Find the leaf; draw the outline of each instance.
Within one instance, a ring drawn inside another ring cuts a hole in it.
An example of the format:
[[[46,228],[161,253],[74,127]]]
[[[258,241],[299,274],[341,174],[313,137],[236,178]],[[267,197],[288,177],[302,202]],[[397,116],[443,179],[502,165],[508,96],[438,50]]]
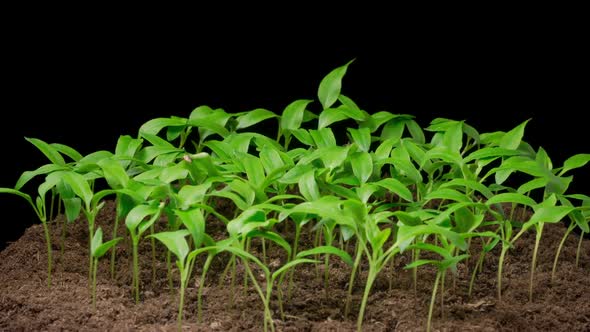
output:
[[[372,174],[373,170],[373,162],[371,156],[368,152],[358,152],[353,154],[350,158],[352,169],[355,176],[362,184],[366,183]]]
[[[468,155],[464,160],[465,163],[469,162],[473,160],[477,160],[493,158],[509,156],[513,156],[520,155],[520,152],[516,150],[497,147],[485,147],[475,151]]]
[[[296,258],[301,258],[313,255],[326,254],[333,255],[337,256],[342,259],[343,262],[350,266],[353,266],[353,261],[350,255],[346,252],[342,250],[332,246],[319,246],[314,248],[297,253]]]
[[[590,160],[590,154],[578,154],[568,158],[564,163],[563,167],[560,172],[559,174],[560,176],[569,171],[570,170],[582,167],[586,165]]]
[[[416,143],[423,144],[425,143],[425,137],[422,129],[415,120],[407,120],[406,119],[405,124],[412,137],[416,142]]]
[[[370,117],[366,121],[362,123],[360,127],[364,127],[369,128],[370,132],[372,133],[376,131],[380,126],[392,119],[396,117],[397,116],[389,112],[383,111],[381,111],[370,115]]]
[[[180,206],[182,209],[186,209],[190,208],[193,204],[198,203],[202,203],[205,198],[205,195],[210,188],[213,182],[208,181],[204,183],[199,185],[185,185],[180,189],[178,193],[178,197],[180,201]]]
[[[354,60],[351,60],[346,64],[333,70],[321,80],[318,90],[318,97],[323,107],[323,109],[327,109],[335,103],[338,98],[340,94],[341,86],[341,82],[346,72],[348,67]]]
[[[133,208],[128,214],[125,221],[126,227],[134,234],[140,224],[145,218],[158,212],[158,207],[152,205],[140,204]]]
[[[436,260],[432,260],[418,259],[420,260],[416,260],[404,266],[404,269],[411,269],[419,267],[425,265],[430,264],[434,265],[438,267],[440,263],[440,262]]]
[[[140,148],[143,142],[143,139],[135,139],[128,135],[123,135],[118,138],[115,150],[115,156],[122,158],[133,158]],[[131,161],[129,160],[119,160],[120,164],[124,167],[128,167]]]
[[[79,216],[81,209],[81,199],[77,197],[73,197],[75,198],[63,198],[62,200],[64,204],[66,218],[68,222],[72,222]]]
[[[91,203],[93,197],[93,193],[86,179],[81,175],[77,173],[73,172],[63,172],[63,179],[72,189],[76,193],[77,197],[78,195],[84,202],[88,211],[90,209]]]
[[[374,183],[374,184],[386,189],[391,192],[396,194],[407,201],[412,202],[413,198],[412,194],[408,188],[402,183],[398,180],[393,178],[386,178]]]
[[[309,133],[318,148],[324,148],[336,146],[336,141],[335,137],[331,128],[324,128],[317,130],[309,130]]]
[[[368,152],[370,150],[371,142],[371,134],[368,128],[358,128],[360,129],[349,128],[348,130],[351,135],[353,142],[358,146],[360,150],[364,152]]]
[[[15,185],[14,189],[19,190],[27,183],[33,178],[37,176],[57,171],[67,170],[67,167],[54,164],[46,164],[33,171],[24,171],[17,181],[16,185]]]
[[[255,188],[259,188],[263,182],[265,178],[265,174],[264,169],[261,162],[259,158],[253,156],[248,154],[246,154],[241,158],[241,162],[244,167],[249,181]]]
[[[110,187],[114,189],[117,189],[126,187],[129,180],[129,177],[123,167],[120,163],[112,159],[104,159],[98,162],[98,164],[103,170],[103,174]]]
[[[273,281],[281,275],[281,274],[286,272],[293,267],[300,264],[307,263],[318,263],[318,261],[311,259],[299,258],[301,259],[295,259],[289,262],[282,266],[273,273],[271,277]]]
[[[448,129],[444,132],[442,144],[447,148],[449,152],[453,153],[459,153],[462,146],[462,134],[463,136],[462,127],[462,122],[457,121],[447,128]]]
[[[270,111],[262,108],[258,108],[241,115],[236,118],[237,124],[238,122],[236,129],[241,129],[249,127],[265,120],[273,117],[277,117],[277,115]]]
[[[315,170],[311,169],[300,177],[298,183],[298,187],[302,196],[308,201],[314,201],[320,198],[320,194],[317,183],[315,179]]]
[[[472,180],[467,180],[459,178],[456,178],[442,184],[439,188],[456,187],[461,187],[470,189],[478,192],[488,199],[494,195],[491,190],[490,190],[484,185],[476,181]]]
[[[545,187],[547,185],[548,179],[546,178],[536,178],[534,179],[529,181],[520,186],[516,191],[520,194],[526,194],[532,191],[532,190]]]
[[[463,203],[471,202],[471,199],[464,194],[456,190],[448,188],[439,188],[427,194],[424,198],[426,201],[434,199],[439,199],[450,200],[458,202],[465,202]]]
[[[459,233],[466,233],[472,231],[480,225],[483,220],[484,216],[483,214],[474,214],[469,208],[463,207],[454,211],[454,218],[456,227],[455,231]]]
[[[93,257],[95,256],[96,249],[102,244],[103,234],[101,227],[97,227],[99,228],[95,231],[95,233],[91,241],[91,250],[90,250]]]
[[[371,244],[372,249],[374,252],[377,251],[381,250],[381,249],[391,234],[391,228],[385,228],[385,229],[378,231],[376,235],[374,237],[370,237],[369,240]]]
[[[302,143],[309,146],[313,146],[315,144],[314,143],[313,139],[308,130],[301,128],[295,130],[291,130],[291,134],[298,140]]]
[[[45,142],[41,140],[34,138],[25,138],[25,139],[36,147],[53,163],[61,166],[65,166],[65,161],[61,155],[56,148]]]
[[[530,220],[523,225],[524,229],[526,225],[533,225],[540,222],[547,223],[557,223],[567,215],[575,209],[573,207],[563,206],[546,206],[536,209],[533,215]]]
[[[264,211],[260,209],[254,208],[249,208],[241,213],[239,216],[232,220],[227,224],[227,230],[231,237],[234,237],[240,235],[246,235],[253,230],[257,228],[265,226],[267,224],[266,215]]]
[[[99,258],[103,256],[108,250],[114,246],[120,241],[124,238],[120,237],[119,237],[114,239],[113,239],[104,243],[97,247],[93,254],[92,254],[94,258]]]
[[[174,213],[180,218],[182,223],[187,229],[191,235],[194,244],[194,248],[200,248],[203,241],[205,233],[205,221],[201,209],[196,208],[187,211],[175,210],[174,209]]]
[[[177,257],[179,262],[184,266],[185,259],[188,254],[189,248],[187,242],[185,238],[188,232],[184,230],[174,231],[162,232],[147,236],[155,238],[161,242]]]
[[[335,169],[335,168],[340,166],[346,160],[348,153],[349,147],[334,146],[333,146],[319,150],[318,148],[318,152],[321,152],[320,157],[325,167],[331,170]]]
[[[319,116],[318,123],[318,129],[325,128],[334,123],[349,118],[347,114],[338,108],[327,108],[322,111]]]
[[[248,233],[248,237],[253,238],[259,237],[267,239],[273,242],[283,248],[287,253],[287,257],[291,257],[292,255],[292,251],[291,247],[287,241],[280,235],[274,232],[268,231],[258,230],[254,230]]]
[[[51,147],[55,148],[58,152],[67,156],[73,160],[74,161],[78,161],[84,157],[79,153],[79,152],[72,148],[66,145],[58,143],[53,143],[52,142]]]
[[[305,109],[312,100],[296,100],[287,106],[284,110],[281,117],[280,122],[281,130],[283,131],[287,130],[291,131],[300,128],[302,122]]]
[[[530,121],[530,119],[525,121],[510,131],[504,134],[500,140],[499,144],[500,148],[509,149],[513,150],[517,149],[521,142],[526,124]]]
[[[394,138],[390,139],[387,139],[382,142],[377,148],[374,153],[375,158],[374,159],[377,163],[377,161],[381,161],[387,159],[390,155],[394,145],[400,141],[397,139],[392,139]]]
[[[145,123],[140,127],[139,131],[140,135],[144,136],[144,134],[153,135],[157,135],[163,128],[171,126],[187,126],[187,119],[175,118],[156,118],[151,120],[150,120]]]
[[[490,198],[485,202],[489,206],[495,204],[506,202],[511,203],[515,203],[524,205],[532,207],[538,204],[535,201],[529,197],[518,193],[501,193]]]
[[[182,180],[187,178],[189,172],[182,163],[174,165],[173,166],[165,167],[160,174],[159,177],[160,180],[165,183],[171,183],[177,180]]]

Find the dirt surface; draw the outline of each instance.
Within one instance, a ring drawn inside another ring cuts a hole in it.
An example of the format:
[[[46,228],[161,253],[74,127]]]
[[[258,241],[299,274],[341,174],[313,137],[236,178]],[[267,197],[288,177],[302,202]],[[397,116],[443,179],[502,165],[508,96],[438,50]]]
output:
[[[168,288],[164,249],[157,244],[156,279],[152,278],[150,240],[144,240],[141,247],[142,299],[138,305],[131,298],[131,257],[126,242],[118,246],[116,275],[113,280],[110,275],[109,258],[100,260],[97,290],[97,311],[92,309],[88,284],[87,227],[84,218],[68,226],[64,252],[60,253],[62,217],[51,224],[55,265],[52,288],[46,287],[46,249],[41,225],[33,226],[17,241],[0,253],[0,331],[176,331],[178,274],[174,273],[174,289]],[[442,318],[439,298],[435,307],[433,330],[444,331],[590,331],[590,243],[584,239],[579,267],[575,268],[575,255],[578,237],[574,233],[568,238],[561,256],[556,283],[551,284],[550,277],[554,253],[565,230],[561,224],[545,225],[535,278],[534,300],[528,301],[529,270],[534,238],[532,231],[523,237],[507,255],[503,282],[504,290],[502,302],[498,303],[496,295],[497,252],[487,256],[482,273],[478,275],[471,299],[467,294],[471,269],[478,255],[476,250],[467,265],[460,264],[454,287],[452,275],[447,275]],[[323,284],[323,266],[301,265],[295,271],[295,285],[291,299],[284,302],[285,318],[281,319],[276,298],[272,299],[273,318],[278,331],[353,331],[367,269],[364,265],[361,280],[354,289],[353,310],[347,319],[343,316],[350,268],[333,258],[330,267],[330,284],[327,294]],[[230,286],[229,276],[220,282],[220,277],[229,259],[225,254],[214,259],[204,287],[202,323],[197,323],[197,285],[193,278],[187,291],[183,331],[262,331],[264,305],[252,287],[243,288],[243,266],[238,264],[235,291]],[[364,331],[424,331],[435,271],[425,266],[419,269],[417,295],[413,292],[411,272],[402,268],[408,261],[408,256],[396,256],[393,270],[388,267],[380,274],[372,291],[365,316]],[[107,240],[114,218],[113,203],[108,203],[96,221],[103,227]],[[275,246],[268,249],[270,265],[284,258],[284,253]],[[219,235],[224,226],[213,220],[208,220],[208,232]],[[311,240],[305,235],[300,243],[303,248],[310,246]],[[260,253],[260,243],[253,241],[253,251]],[[194,270],[200,274],[202,259]],[[293,231],[287,226],[287,235]]]

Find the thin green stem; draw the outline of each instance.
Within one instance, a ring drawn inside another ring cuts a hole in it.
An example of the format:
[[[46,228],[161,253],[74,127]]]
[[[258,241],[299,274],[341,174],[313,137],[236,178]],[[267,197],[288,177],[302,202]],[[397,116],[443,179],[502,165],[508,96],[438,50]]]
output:
[[[577,225],[573,222],[572,222],[566,231],[564,235],[561,240],[556,253],[553,264],[551,276],[551,283],[553,283],[554,282],[556,273],[558,260],[562,249],[568,236],[573,230],[576,226]]]
[[[270,311],[269,304],[267,301],[267,296],[265,296],[253,273],[250,268],[247,260],[242,259],[244,265],[248,275],[252,281],[252,283],[263,302],[265,308],[264,313],[264,331],[267,332],[268,330],[269,323],[273,332],[274,332],[274,325]],[[271,282],[267,280],[269,284]],[[266,287],[268,288],[268,283]]]
[[[357,321],[357,331],[360,332],[362,331],[362,325],[366,308],[367,301],[374,281],[377,275],[377,272],[374,265],[370,261],[369,271],[366,283],[359,313]]]
[[[111,279],[115,279],[115,275],[116,255],[116,247],[114,247],[111,252],[110,263],[110,265]],[[119,221],[119,215],[118,211],[117,211],[113,228],[112,237],[113,239],[117,237]]]
[[[267,261],[266,246],[266,242],[264,238],[261,238],[262,254],[262,262],[266,265],[267,265]]]
[[[501,252],[498,263],[497,280],[497,296],[498,302],[501,302],[502,298],[502,273],[505,256],[505,255],[508,250],[508,246],[503,243],[502,245]]]
[[[544,223],[540,222],[537,227],[538,227],[535,240],[535,244],[533,252],[530,275],[529,292],[529,301],[532,302],[533,290],[534,274],[536,267],[536,262],[539,244],[542,236],[542,234]]]
[[[293,245],[292,255],[291,260],[295,259],[296,256],[298,251],[298,244],[301,231],[301,227],[299,223],[295,223],[295,237]],[[287,291],[287,299],[290,300],[291,298],[293,283],[293,279],[295,268],[292,268],[289,272],[289,279]]]
[[[184,304],[184,300],[186,284],[185,279],[189,279],[187,278],[186,277],[186,272],[181,269],[180,273],[181,275],[180,290],[180,294],[178,314],[177,323],[178,331],[182,331],[183,310]]]
[[[439,282],[441,278],[441,271],[439,270],[436,275],[432,292],[428,315],[427,326],[426,331],[429,332],[431,331],[433,310],[436,299],[437,289]]]
[[[361,247],[358,243],[358,237],[357,242],[355,246],[356,250],[356,254],[352,269],[350,276],[346,302],[344,316],[346,320],[349,316],[352,299],[352,290],[354,286],[355,279],[356,273],[360,263],[362,256],[362,251]]]
[[[213,259],[214,255],[210,254],[209,254],[204,264],[199,284],[198,295],[197,317],[197,322],[200,323],[202,322],[202,294],[204,286],[205,278],[211,263]]]
[[[485,258],[486,253],[483,249],[479,256],[475,266],[474,266],[471,277],[468,292],[468,297],[471,298],[473,288],[476,276],[477,276],[478,272],[478,268],[483,262]]]
[[[96,311],[96,280],[97,272],[98,258],[95,258],[93,264],[92,283],[92,306],[94,311]]]
[[[138,251],[138,245],[137,240],[133,239],[133,288],[136,305],[137,304],[139,303],[139,272]]]
[[[151,240],[152,258],[151,264],[152,270],[152,285],[155,285],[156,281],[156,247],[155,238],[152,235]],[[153,235],[155,232],[153,223],[150,227],[150,234]]]
[[[52,266],[52,252],[51,239],[47,222],[42,219],[41,222],[43,227],[46,245],[47,247],[47,253],[48,257],[47,262],[48,266],[47,271],[47,288],[51,288]]]

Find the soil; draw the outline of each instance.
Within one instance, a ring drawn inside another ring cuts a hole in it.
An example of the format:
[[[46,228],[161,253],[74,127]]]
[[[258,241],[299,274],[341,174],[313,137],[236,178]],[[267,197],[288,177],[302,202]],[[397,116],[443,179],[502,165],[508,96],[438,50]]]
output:
[[[117,247],[116,278],[110,276],[109,258],[102,259],[99,264],[97,292],[97,311],[92,310],[88,281],[88,232],[86,223],[83,219],[67,226],[65,247],[62,255],[60,244],[63,216],[50,224],[53,243],[54,261],[53,284],[51,288],[46,287],[46,249],[41,224],[30,227],[23,236],[0,253],[0,331],[177,331],[178,275],[174,272],[174,289],[168,287],[163,247],[157,244],[156,277],[152,278],[150,240],[144,240],[140,249],[142,281],[140,302],[136,305],[131,296],[130,250],[125,242]],[[583,241],[579,267],[574,266],[578,235],[572,234],[567,240],[560,259],[556,283],[550,281],[551,269],[555,251],[566,229],[560,224],[547,224],[544,230],[535,278],[533,302],[528,301],[529,272],[535,232],[526,234],[509,253],[504,266],[503,297],[500,303],[496,298],[497,251],[487,256],[482,272],[478,276],[471,299],[467,293],[471,269],[478,255],[476,250],[467,264],[460,264],[454,283],[451,274],[447,275],[444,297],[443,316],[439,299],[436,304],[433,322],[433,331],[590,331],[590,241]],[[273,316],[277,331],[354,331],[367,268],[363,266],[360,282],[355,285],[352,311],[347,319],[343,315],[350,268],[336,259],[331,259],[330,282],[327,294],[323,282],[323,266],[301,265],[295,271],[295,285],[291,299],[284,302],[285,317],[281,320],[276,297],[272,302]],[[238,264],[235,290],[231,289],[229,277],[219,280],[230,257],[222,254],[215,259],[207,276],[203,298],[203,322],[197,323],[197,284],[192,279],[187,291],[183,331],[262,331],[264,305],[252,287],[243,288],[243,266]],[[424,331],[435,271],[430,267],[419,268],[417,294],[413,290],[411,272],[403,269],[409,258],[403,254],[395,259],[392,270],[389,265],[379,276],[370,296],[363,327],[367,331]],[[97,222],[105,231],[106,239],[114,219],[114,206],[109,202],[101,212]],[[267,250],[271,266],[285,258],[283,252],[274,246]],[[220,234],[224,226],[213,219],[208,219],[208,232]],[[260,255],[262,245],[256,241],[252,243],[252,251]],[[301,239],[301,248],[310,247],[311,239],[305,236]],[[285,226],[286,239],[292,241],[292,228]],[[201,260],[194,270],[200,274]]]

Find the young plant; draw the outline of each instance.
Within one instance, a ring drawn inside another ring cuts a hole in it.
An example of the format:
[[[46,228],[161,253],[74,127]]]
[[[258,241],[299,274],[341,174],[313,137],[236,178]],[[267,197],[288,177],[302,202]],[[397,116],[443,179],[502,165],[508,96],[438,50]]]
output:
[[[93,260],[92,273],[92,306],[95,311],[96,309],[96,278],[98,266],[98,261],[106,252],[117,244],[123,238],[119,237],[111,240],[107,242],[103,243],[103,233],[101,228],[99,227],[96,231],[92,239],[91,244],[91,252]]]

